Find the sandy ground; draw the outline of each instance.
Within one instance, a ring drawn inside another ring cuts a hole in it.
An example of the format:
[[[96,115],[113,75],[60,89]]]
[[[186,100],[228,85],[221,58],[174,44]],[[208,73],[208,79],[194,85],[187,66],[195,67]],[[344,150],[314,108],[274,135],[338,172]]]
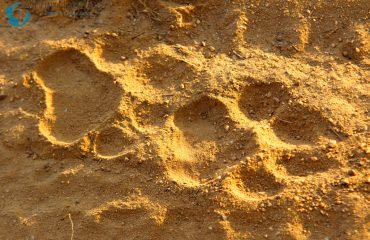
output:
[[[293,1],[259,0],[142,0],[84,1],[79,5],[70,6],[72,0],[56,1],[27,1],[32,15],[31,22],[21,28],[12,28],[8,25],[3,11],[10,1],[0,1],[0,199],[0,239],[120,239],[127,240],[262,239],[301,240],[370,239],[369,190],[370,65],[369,0]],[[46,15],[50,5],[56,14]]]

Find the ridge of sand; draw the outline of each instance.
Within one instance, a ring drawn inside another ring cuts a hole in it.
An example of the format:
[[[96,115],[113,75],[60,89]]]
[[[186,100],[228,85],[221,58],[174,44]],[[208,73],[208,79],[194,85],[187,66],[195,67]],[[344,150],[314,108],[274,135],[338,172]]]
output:
[[[357,239],[369,239],[369,156],[370,152],[369,133],[370,88],[369,81],[369,4],[366,0],[302,1],[173,0],[107,1],[52,1],[26,2],[32,14],[31,22],[20,29],[7,27],[5,18],[0,21],[0,178],[0,239],[70,239],[72,222],[74,239],[294,239]],[[88,18],[69,18],[65,15],[44,16],[50,3],[54,10],[68,13],[89,12]],[[1,1],[0,9],[4,9],[7,3]]]

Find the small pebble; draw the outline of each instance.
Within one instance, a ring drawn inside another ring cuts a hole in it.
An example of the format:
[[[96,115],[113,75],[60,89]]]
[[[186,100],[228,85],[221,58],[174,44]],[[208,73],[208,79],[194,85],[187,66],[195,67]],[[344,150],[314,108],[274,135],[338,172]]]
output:
[[[224,127],[225,131],[229,131],[230,127],[229,125],[224,125]]]
[[[276,40],[280,42],[283,41],[283,36],[279,34],[279,35],[276,36]]]
[[[356,174],[355,170],[351,169],[350,170],[349,169],[347,174],[350,176],[355,176]]]
[[[7,96],[4,94],[0,94],[0,101],[4,100]]]
[[[345,187],[349,187],[349,185],[350,183],[348,179],[342,179],[340,183],[341,186]]]
[[[328,145],[330,148],[334,148],[337,144],[337,141],[335,140],[330,140],[328,144]]]
[[[368,126],[367,125],[363,125],[359,124],[356,126],[356,131],[361,132],[367,131],[368,130]]]

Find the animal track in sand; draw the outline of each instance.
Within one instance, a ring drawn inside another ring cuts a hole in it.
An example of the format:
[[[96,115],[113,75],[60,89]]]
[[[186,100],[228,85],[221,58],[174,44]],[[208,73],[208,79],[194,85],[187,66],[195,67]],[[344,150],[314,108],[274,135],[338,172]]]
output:
[[[227,119],[228,113],[226,108],[221,102],[216,99],[208,97],[203,97],[198,100],[193,102],[188,105],[177,111],[174,117],[174,121],[176,126],[191,140],[199,141],[206,140],[214,140],[225,135],[225,131],[222,127],[222,125],[227,123]]]
[[[188,104],[178,110],[174,116],[174,123],[177,128],[176,136],[176,140],[172,145],[177,165],[175,170],[182,169],[181,172],[185,172],[192,179],[196,181],[203,180],[215,177],[217,172],[233,164],[242,158],[252,153],[256,148],[256,141],[254,136],[250,131],[243,129],[238,129],[234,132],[235,126],[234,122],[230,118],[228,110],[224,104],[217,99],[208,96],[204,96],[199,99]]]
[[[224,182],[224,186],[232,196],[242,202],[255,202],[257,203],[266,199],[277,195],[284,192],[286,185],[284,182],[283,177],[278,176],[268,165],[264,164],[260,164],[261,162],[255,158],[251,158],[244,163],[240,163],[230,170],[228,176]]]
[[[274,82],[272,83],[258,83],[247,86],[241,96],[239,103],[241,109],[247,117],[258,121],[265,120],[269,120],[275,133],[281,140],[294,144],[314,144],[320,137],[331,138],[335,138],[335,137],[331,129],[332,125],[320,112],[306,107],[294,100],[286,87],[280,83]]]
[[[129,132],[124,129],[120,127],[113,126],[108,128],[104,129],[97,134],[95,141],[95,150],[100,156],[107,157],[113,157],[120,154],[128,147],[133,144],[134,138]]]
[[[46,108],[43,119],[40,122],[40,130],[45,136],[51,140],[63,143],[72,143],[82,138],[88,132],[99,126],[103,122],[109,118],[116,110],[120,102],[121,96],[121,89],[113,83],[113,77],[106,73],[99,71],[88,57],[75,49],[70,49],[57,52],[47,57],[43,61],[37,68],[34,75],[35,79],[41,86],[45,92],[46,104]]]
[[[288,99],[290,95],[286,88],[280,83],[275,82],[271,83],[259,83],[246,87],[243,92],[240,100],[239,105],[242,111],[250,118],[254,120],[260,120],[269,119],[277,110],[282,104],[286,104]]]
[[[272,126],[276,135],[285,141],[292,143],[309,143],[314,144],[320,137],[329,138],[336,138],[331,129],[332,125],[327,119],[323,117],[319,111],[309,109],[297,103],[293,103],[292,105],[285,105],[278,114],[277,114]]]

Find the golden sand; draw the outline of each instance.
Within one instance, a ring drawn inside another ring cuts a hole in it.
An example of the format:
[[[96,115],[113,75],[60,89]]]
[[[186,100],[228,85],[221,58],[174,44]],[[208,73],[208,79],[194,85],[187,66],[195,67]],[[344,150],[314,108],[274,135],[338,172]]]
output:
[[[368,0],[290,0],[199,0],[154,0],[50,1],[24,1],[32,16],[31,22],[20,28],[11,28],[0,11],[0,239],[85,239],[164,240],[205,239],[358,240],[369,239],[370,133],[369,19],[370,6]],[[1,0],[0,10],[10,4]]]

